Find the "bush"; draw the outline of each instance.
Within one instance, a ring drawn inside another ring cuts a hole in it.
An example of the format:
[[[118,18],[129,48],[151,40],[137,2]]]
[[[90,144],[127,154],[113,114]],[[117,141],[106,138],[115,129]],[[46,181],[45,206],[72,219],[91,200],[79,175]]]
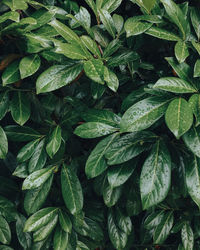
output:
[[[200,249],[200,97],[199,93],[200,61],[200,15],[198,1],[148,0],[87,0],[83,1],[37,0],[3,0],[0,5],[0,69],[1,73],[0,100],[0,155],[1,161],[0,194],[0,250],[19,249],[43,250],[48,249],[62,250],[123,249],[175,249],[184,250]]]

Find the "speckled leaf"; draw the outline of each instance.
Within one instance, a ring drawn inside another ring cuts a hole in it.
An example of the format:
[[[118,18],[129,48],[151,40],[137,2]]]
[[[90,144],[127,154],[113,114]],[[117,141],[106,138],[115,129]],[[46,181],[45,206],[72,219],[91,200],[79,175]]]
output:
[[[119,86],[119,82],[118,78],[115,73],[110,70],[106,67],[104,67],[104,79],[107,84],[107,85],[112,91],[117,92],[117,90]]]
[[[122,193],[122,186],[114,187],[116,188],[110,187],[110,186],[107,181],[105,184],[104,182],[103,191],[103,198],[104,202],[107,207],[111,207],[115,205],[119,199]]]
[[[118,129],[109,125],[99,122],[87,122],[77,127],[74,132],[77,135],[83,138],[94,138],[99,137],[113,133],[117,131]]]
[[[0,144],[0,159],[5,159],[8,152],[8,142],[6,134],[1,126],[0,127],[0,139],[1,137]]]
[[[188,223],[185,223],[183,226],[183,227],[181,231],[181,237],[184,248],[184,250],[189,250],[193,249],[194,245],[194,236],[193,231],[191,227]]]
[[[101,20],[105,28],[112,37],[115,38],[116,31],[114,23],[112,18],[108,11],[104,10],[106,9],[102,9],[99,11]]]
[[[183,135],[183,139],[187,147],[188,148],[198,157],[200,157],[200,127],[192,127],[190,130]]]
[[[31,237],[32,236],[28,233],[23,232],[24,225],[26,221],[26,218],[21,214],[19,214],[16,222],[16,231],[18,239],[20,244],[23,248],[25,250],[26,250],[30,249],[32,241]]]
[[[175,55],[179,63],[180,63],[184,62],[189,55],[188,47],[187,46],[185,42],[183,41],[178,41],[175,46]]]
[[[116,133],[107,137],[99,142],[90,154],[87,160],[85,170],[86,174],[88,178],[93,178],[99,175],[104,172],[107,168],[108,166],[106,162],[106,160],[104,156],[109,147],[112,143],[114,141],[118,139],[119,137],[120,136]]]
[[[200,206],[200,169],[199,170],[200,163],[200,159],[194,155],[193,155],[192,159],[188,162],[187,163],[186,168],[185,166],[186,172],[186,181],[188,192],[193,200],[197,205],[199,208]]]
[[[48,207],[40,210],[34,214],[30,217],[29,217],[24,226],[24,232],[32,232],[36,231],[42,227],[48,224],[52,219],[56,217],[58,212],[58,208],[56,207]]]
[[[136,21],[135,18],[129,18],[125,23],[124,27],[126,31],[127,35],[127,37],[128,37],[141,34],[148,30],[153,24],[151,23]]]
[[[104,66],[102,61],[98,59],[93,59],[86,61],[84,64],[84,69],[85,73],[89,78],[98,83],[103,84],[104,84]]]
[[[118,34],[122,31],[124,24],[124,18],[122,16],[115,14],[112,16],[114,23],[115,27],[118,33]]]
[[[165,120],[168,127],[171,131],[176,137],[178,139],[185,133],[189,130],[192,125],[193,121],[193,115],[192,110],[186,100],[180,97],[181,98],[177,98],[172,101],[171,102],[168,107],[165,116]]]
[[[20,62],[19,67],[21,78],[23,79],[34,74],[39,69],[41,62],[40,58],[36,53],[35,55],[31,55],[23,58]]]
[[[143,208],[143,209],[147,209],[163,201],[167,195],[170,187],[171,181],[171,160],[170,155],[166,146],[162,141],[158,141],[153,147],[152,151],[151,152],[145,161],[142,170],[140,178],[140,187],[141,197]]]
[[[4,244],[9,244],[11,240],[11,231],[8,223],[7,222],[4,218],[4,217],[0,215],[0,242]]]
[[[169,211],[171,212],[166,212],[162,218],[160,222],[156,227],[154,232],[153,237],[154,244],[164,244],[162,243],[166,240],[170,233],[170,231],[173,225],[174,220],[173,211]]]
[[[156,27],[150,27],[145,33],[154,37],[165,40],[172,41],[179,41],[180,39],[180,37],[173,33],[163,29]]]
[[[91,39],[91,37],[84,35],[82,37],[81,35],[81,40],[83,43],[87,48],[89,50],[93,53],[93,55],[100,57],[101,57],[101,54],[99,49],[95,41]]]
[[[179,78],[173,77],[164,77],[159,79],[154,86],[154,88],[156,88],[167,91],[175,93],[193,93],[198,91],[191,85],[191,84],[184,80]]]
[[[196,120],[195,126],[198,126],[200,123],[200,95],[198,94],[193,94],[190,98],[188,102],[195,116]]]
[[[123,0],[106,0],[108,1],[104,1],[102,8],[106,10],[110,13],[111,13],[119,7],[122,1]]]
[[[127,110],[123,116],[120,124],[121,130],[121,132],[129,132],[140,131],[145,129],[149,127],[162,117],[166,110],[168,105],[169,100],[159,97],[150,97],[138,102],[132,106]]]

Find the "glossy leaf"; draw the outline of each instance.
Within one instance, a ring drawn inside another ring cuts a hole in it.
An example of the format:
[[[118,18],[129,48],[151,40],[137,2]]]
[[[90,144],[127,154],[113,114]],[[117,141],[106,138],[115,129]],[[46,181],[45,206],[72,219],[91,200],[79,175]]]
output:
[[[23,58],[20,62],[19,67],[21,78],[23,79],[34,74],[39,69],[41,62],[40,57],[36,54],[34,55],[28,56]]]
[[[6,134],[1,126],[0,127],[0,139],[1,137],[0,144],[0,159],[5,159],[8,152],[8,140]]]
[[[181,38],[177,35],[164,29],[163,29],[156,27],[150,27],[145,33],[152,36],[157,38],[166,40],[171,41],[179,41],[180,39]]]
[[[9,244],[11,240],[11,231],[9,225],[6,220],[5,220],[3,216],[0,216],[0,242],[4,244]]]
[[[104,80],[103,75],[104,77],[104,69],[103,62],[101,60],[97,59],[93,59],[86,61],[84,64],[84,69],[85,73],[89,78],[98,83],[103,84],[104,84]]]
[[[105,2],[102,7],[102,8],[106,10],[110,13],[111,13],[117,9],[120,5],[122,1],[123,0],[110,0],[106,1],[103,2]]]
[[[27,144],[23,147],[22,147],[18,153],[17,157],[17,161],[20,163],[24,162],[25,161],[26,161],[31,158],[32,154],[33,154],[36,147],[39,142],[38,139],[33,141],[32,141]]]
[[[200,110],[200,95],[196,94],[193,94],[190,98],[188,102],[194,114],[196,119],[196,124],[194,125],[198,126],[200,123],[200,112],[199,114]]]
[[[59,219],[60,225],[62,229],[63,230],[67,233],[71,233],[72,227],[72,223],[68,215],[65,211],[61,210],[60,212],[59,210]]]
[[[26,218],[21,214],[19,214],[19,215],[16,222],[16,230],[17,236],[21,246],[24,248],[22,249],[29,249],[31,246],[32,241],[31,237],[32,236],[28,233],[23,232],[24,225],[26,221]]]
[[[148,30],[152,25],[151,23],[140,22],[135,20],[134,18],[129,18],[125,23],[124,27],[126,31],[127,35],[127,37],[128,37],[141,34]]]
[[[170,102],[165,115],[165,120],[168,127],[171,131],[176,137],[178,139],[185,133],[189,130],[192,125],[193,121],[193,117],[192,110],[186,100],[182,98],[177,98]]]
[[[61,145],[62,136],[61,135],[61,127],[58,125],[52,132],[49,138],[48,142],[46,146],[46,150],[48,154],[52,159],[55,154],[56,154],[59,149]]]
[[[165,112],[166,111],[169,100],[164,99],[159,97],[149,97],[135,104],[128,109],[123,116],[120,124],[121,130],[121,132],[129,132],[140,131],[145,129],[149,127],[162,117]]]
[[[195,31],[198,38],[199,40],[200,36],[200,25],[199,27],[200,20],[200,16],[197,9],[195,8],[191,8],[190,14],[192,23],[193,26]]]
[[[105,184],[104,182],[103,191],[103,196],[104,202],[107,207],[111,207],[115,205],[119,199],[122,193],[122,186],[119,186],[114,188],[109,186],[107,182]]]
[[[190,130],[183,135],[183,139],[188,149],[190,149],[192,152],[193,153],[198,157],[200,157],[200,127],[192,127]]]
[[[104,9],[103,9],[99,11],[100,13],[100,17],[103,24],[110,35],[114,38],[115,38],[115,35],[116,31],[114,23],[112,18],[108,11],[107,11]]]
[[[15,61],[9,65],[5,70],[2,75],[2,82],[4,86],[8,85],[9,84],[14,83],[20,80],[19,63],[19,61]]]
[[[61,179],[62,195],[66,206],[72,214],[76,214],[77,213],[82,209],[83,205],[83,197],[82,188],[78,178],[71,167],[63,164],[61,174]]]
[[[166,146],[162,141],[158,141],[153,147],[151,152],[145,161],[142,170],[140,178],[140,187],[141,197],[143,208],[143,209],[147,209],[163,201],[167,195],[171,184],[171,159],[170,155]]]
[[[185,223],[181,231],[181,236],[183,245],[185,250],[193,249],[194,243],[194,237],[192,229],[188,223]]]
[[[189,55],[189,53],[186,43],[182,41],[178,41],[175,46],[175,55],[179,63],[180,63],[184,62]]]
[[[115,73],[111,71],[106,67],[104,69],[104,79],[107,84],[107,85],[112,91],[116,92],[119,86],[119,81]]]
[[[68,243],[68,237],[69,237],[67,232],[63,231],[60,227],[57,227],[55,232],[54,235],[54,244],[53,242],[54,248],[56,250],[63,250],[67,249]]]
[[[194,77],[200,77],[200,60],[198,59],[195,64],[194,69]]]

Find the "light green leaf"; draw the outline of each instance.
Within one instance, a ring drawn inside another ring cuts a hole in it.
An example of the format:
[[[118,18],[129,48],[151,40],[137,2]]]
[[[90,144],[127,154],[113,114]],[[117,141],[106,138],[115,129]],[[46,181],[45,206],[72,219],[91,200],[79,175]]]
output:
[[[72,214],[76,214],[77,213],[82,209],[83,205],[83,197],[82,188],[78,178],[74,171],[70,166],[64,165],[62,167],[61,175],[61,179],[62,195],[66,206]]]
[[[84,69],[85,73],[89,78],[98,83],[103,84],[104,84],[104,67],[103,62],[99,59],[93,59],[86,61],[84,64]]]
[[[104,67],[104,79],[107,84],[107,85],[112,91],[117,92],[117,90],[119,86],[119,82],[118,78],[115,73],[110,70],[106,67]]]
[[[115,134],[109,136],[99,142],[90,154],[87,160],[85,170],[86,174],[88,178],[93,178],[99,175],[105,171],[107,167],[108,167],[104,156],[109,147],[113,142],[114,141],[119,138],[119,136],[116,132]]]
[[[185,41],[186,38],[186,35],[188,31],[188,21],[186,20],[184,15],[181,9],[180,8],[174,1],[170,0],[161,0],[161,1],[163,4],[167,13],[170,18],[178,27],[182,35],[182,37]]]
[[[198,126],[200,123],[200,95],[198,94],[193,94],[190,98],[188,102],[195,116],[196,120],[195,126]]]
[[[199,208],[200,206],[200,191],[199,193],[200,187],[200,168],[199,170],[200,163],[200,159],[194,155],[193,155],[191,159],[187,163],[186,168],[185,166],[186,172],[186,181],[188,193],[189,193],[192,199],[197,205]]]
[[[18,12],[14,11],[10,11],[8,12],[7,12],[0,16],[0,23],[2,23],[8,20],[9,19],[16,22],[19,22],[20,18],[20,14]]]
[[[26,2],[26,0],[3,0],[3,3],[7,5],[12,11],[21,10],[25,10],[29,7],[28,6]]]
[[[0,159],[5,159],[8,152],[8,142],[6,134],[1,126],[0,127],[0,139],[1,137],[0,144]]]
[[[95,41],[90,38],[89,36],[83,35],[82,37],[81,35],[81,40],[82,42],[88,50],[92,52],[92,54],[96,56],[101,57],[101,54],[99,49]]]
[[[153,24],[151,23],[136,21],[135,18],[129,18],[125,23],[124,27],[126,31],[127,35],[127,37],[128,37],[141,34],[148,30]]]
[[[200,59],[197,59],[197,60],[194,67],[194,77],[200,77]]]
[[[106,152],[105,157],[109,160],[106,162],[110,165],[120,164],[129,160],[135,157],[144,151],[148,147],[144,143],[148,141],[148,142],[152,142],[156,137],[153,133],[145,131],[140,132],[130,133],[129,134],[121,136],[120,138],[112,143]]]
[[[24,202],[24,208],[26,212],[28,215],[32,214],[36,212],[41,208],[45,201],[48,195],[51,188],[52,183],[53,179],[53,174],[48,180],[44,182],[44,184],[35,189],[28,190],[25,195]]]
[[[108,11],[107,11],[103,9],[99,11],[100,13],[100,17],[103,24],[105,28],[112,37],[115,38],[116,31],[114,23],[112,18]]]
[[[19,63],[19,61],[17,60],[7,66],[2,75],[2,80],[3,86],[5,86],[9,84],[14,83],[20,80]]]
[[[184,248],[184,250],[189,250],[193,249],[194,245],[194,236],[191,226],[187,223],[185,223],[181,231],[181,237]]]
[[[200,157],[200,127],[192,127],[190,130],[183,135],[183,139],[185,144],[186,144],[187,148],[191,150],[197,157]]]
[[[145,161],[142,170],[140,178],[140,187],[141,197],[143,208],[143,209],[147,209],[151,207],[156,205],[161,202],[165,199],[168,193],[171,183],[171,160],[170,155],[166,146],[162,141],[158,141],[153,147],[151,152]]]
[[[171,102],[168,107],[165,116],[165,120],[168,127],[171,131],[176,137],[178,139],[185,133],[189,130],[192,125],[193,121],[193,115],[192,110],[187,101],[184,99],[180,97],[181,98],[177,98],[172,101]]]
[[[52,66],[41,74],[38,78],[36,82],[36,84],[37,94],[41,93],[50,92],[54,90],[58,89],[68,84],[74,80],[81,72],[83,68],[84,67],[80,64],[74,64],[70,65],[58,65]]]
[[[34,55],[32,55],[24,57],[20,62],[19,67],[21,78],[23,79],[34,74],[39,68],[41,63],[40,57],[36,54]]]
[[[59,209],[56,207],[48,207],[40,210],[34,214],[30,217],[29,217],[24,226],[24,232],[32,232],[36,231],[42,227],[46,225],[56,217]]]
[[[122,16],[115,14],[112,16],[114,23],[114,24],[118,34],[122,31],[124,24],[124,20]]]
[[[164,244],[162,243],[166,240],[170,233],[171,227],[172,229],[174,219],[173,212],[166,212],[162,218],[160,222],[155,229],[153,236],[154,244]]]
[[[48,154],[52,159],[55,154],[56,154],[59,149],[61,145],[62,136],[61,135],[61,128],[58,124],[57,126],[52,132],[48,140],[48,142],[46,146],[46,150]]]
[[[175,46],[175,55],[179,63],[180,63],[184,62],[189,55],[188,47],[187,46],[186,42],[182,41],[178,41]]]
[[[26,94],[20,91],[18,91],[14,93],[11,103],[10,110],[11,108],[11,113],[13,120],[17,123],[22,126],[23,125],[29,120],[31,112],[30,107],[30,101]]]
[[[104,3],[102,7],[102,9],[103,9],[109,12],[110,13],[111,13],[117,9],[120,5],[122,2],[122,0],[106,0],[108,1],[104,1]]]
[[[53,172],[55,169],[54,165],[53,167],[48,167],[34,172],[25,179],[23,183],[22,190],[31,189],[37,188],[38,187],[42,185],[48,179],[53,175]]]
[[[156,228],[160,223],[163,217],[165,212],[161,210],[161,212],[159,209],[158,211],[154,211],[147,216],[144,222],[144,228],[148,230],[151,230]]]
[[[176,93],[193,93],[198,91],[191,85],[191,84],[184,80],[179,78],[173,77],[163,77],[158,80],[154,86],[154,88],[156,88],[171,92]]]
[[[0,242],[4,244],[9,244],[11,240],[11,233],[9,225],[6,220],[5,220],[3,216],[0,215]]]
[[[163,29],[156,27],[150,27],[145,33],[154,37],[165,40],[172,41],[179,41],[180,39],[180,37],[173,33]]]
[[[193,40],[191,41],[193,42],[191,42],[194,48],[195,48],[199,55],[200,55],[200,43]]]
[[[123,116],[120,124],[121,130],[121,132],[131,132],[140,131],[145,129],[149,127],[162,117],[166,110],[168,105],[169,100],[159,97],[150,97],[138,102],[132,106],[127,110]]]
[[[57,227],[54,234],[53,244],[54,250],[64,250],[68,249],[68,240],[69,238],[68,233],[62,230],[61,227]]]
[[[122,193],[122,186],[119,186],[114,188],[110,187],[107,181],[106,182],[105,184],[104,182],[103,191],[103,196],[104,202],[107,207],[111,207],[115,205],[119,199]]]
[[[21,163],[23,164],[18,164],[15,170],[12,174],[14,176],[16,176],[20,178],[24,178],[23,179],[27,177],[28,176],[28,172],[27,165],[26,163]]]
[[[23,163],[22,162],[26,161],[31,158],[32,154],[33,154],[35,149],[39,142],[38,138],[37,140],[32,141],[25,145],[25,146],[21,148],[17,156],[17,160],[19,163]]]
[[[68,215],[65,211],[61,210],[59,212],[59,219],[60,225],[62,229],[63,230],[67,233],[71,233],[72,227],[72,223]]]
[[[143,9],[149,14],[150,14],[150,12],[153,8],[156,3],[156,0],[132,0],[130,1],[134,2]]]
[[[77,127],[74,132],[77,136],[79,136],[83,138],[94,138],[99,137],[113,133],[117,131],[118,131],[118,129],[109,125],[99,122],[87,122]]]

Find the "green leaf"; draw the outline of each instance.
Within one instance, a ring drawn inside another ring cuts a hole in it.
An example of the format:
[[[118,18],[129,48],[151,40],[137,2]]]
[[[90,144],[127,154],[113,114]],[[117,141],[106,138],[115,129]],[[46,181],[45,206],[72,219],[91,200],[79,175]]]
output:
[[[108,11],[107,11],[104,9],[103,9],[99,11],[100,15],[100,18],[105,28],[108,32],[113,38],[114,40],[116,32],[116,31],[114,23],[112,18]]]
[[[10,126],[5,127],[5,131],[7,136],[9,140],[14,141],[19,141],[21,142],[26,141],[30,141],[41,137],[41,135],[35,130],[31,128],[24,126],[23,127],[15,125],[8,125]]]
[[[48,195],[51,188],[52,183],[53,179],[53,176],[51,176],[45,183],[38,187],[39,188],[29,190],[26,192],[24,200],[24,208],[26,212],[28,215],[32,214],[36,212],[41,208],[45,201]]]
[[[14,11],[11,11],[7,12],[1,15],[0,18],[0,23],[2,23],[8,20],[9,19],[16,22],[19,22],[20,18],[20,14],[18,12]]]
[[[9,107],[9,93],[8,91],[4,91],[4,92],[0,94],[0,120],[2,120],[8,111]]]
[[[124,215],[121,210],[117,207],[116,210],[116,216],[118,224],[118,227],[128,235],[131,233],[132,229],[132,223],[130,217]]]
[[[164,244],[162,243],[166,240],[170,233],[171,227],[172,229],[174,219],[173,212],[166,212],[162,218],[160,222],[157,226],[154,232],[153,236],[154,244]]]
[[[110,70],[106,67],[104,67],[104,79],[107,84],[107,85],[112,91],[117,92],[117,90],[119,86],[119,81],[115,73]]]
[[[135,169],[137,164],[137,160],[133,160],[135,161],[130,161],[117,166],[113,166],[108,169],[108,173],[107,174],[109,185],[113,188],[120,186],[126,182],[132,174],[133,173]]]
[[[81,117],[87,122],[98,122],[110,125],[111,126],[119,126],[119,125],[121,118],[119,116],[112,112],[108,110],[98,109],[88,109],[85,113],[81,114]]]
[[[22,59],[19,64],[19,68],[21,77],[23,79],[34,74],[39,69],[41,62],[40,57],[36,54],[34,55],[27,56]]]
[[[25,179],[23,183],[22,190],[31,189],[32,189],[36,188],[40,186],[48,179],[53,175],[53,170],[54,172],[55,168],[54,166],[52,167],[53,166],[45,168],[44,169],[38,170],[34,172]]]
[[[178,139],[185,133],[189,130],[192,125],[193,121],[193,115],[192,110],[186,100],[180,97],[181,98],[177,98],[170,102],[165,115],[165,120],[168,127],[171,131],[176,137]]]
[[[96,16],[97,16],[97,8],[95,3],[94,0],[85,0],[85,1],[93,11]]]
[[[171,21],[175,24],[176,24],[180,31],[184,40],[186,39],[186,35],[188,31],[188,21],[186,20],[184,15],[181,9],[180,8],[174,1],[170,0],[161,0],[161,1],[163,4],[167,13],[170,18]]]
[[[12,11],[19,10],[25,10],[29,7],[28,6],[25,0],[3,0],[3,3],[7,5]]]
[[[36,82],[36,84],[37,94],[42,93],[49,92],[60,88],[68,84],[74,80],[81,72],[83,68],[84,67],[80,64],[75,64],[73,65],[56,65],[51,67],[42,73],[38,78]]]
[[[48,154],[52,159],[55,154],[56,154],[59,149],[61,145],[62,136],[61,135],[61,128],[58,124],[57,126],[52,132],[50,135],[48,142],[46,146],[46,150]]]
[[[77,24],[82,26],[89,34],[90,32],[91,20],[91,16],[87,9],[81,6],[78,13],[74,16],[70,15],[70,14],[66,16],[73,18],[72,19],[70,24],[73,29],[74,26],[75,28]]]
[[[114,23],[114,24],[118,34],[122,31],[124,24],[124,20],[122,16],[115,14],[112,16]]]
[[[82,209],[83,205],[83,197],[82,188],[78,178],[74,171],[70,166],[64,165],[62,167],[61,175],[61,179],[62,195],[66,206],[72,214],[76,214],[77,213]]]
[[[28,233],[23,232],[24,225],[26,221],[26,218],[21,214],[19,214],[16,222],[16,229],[17,237],[21,246],[26,250],[30,249],[32,241],[31,237],[32,236]]]
[[[49,236],[55,227],[57,223],[58,219],[58,215],[56,214],[48,223],[40,228],[36,231],[34,232],[33,237],[34,242],[37,242],[43,240]]]
[[[67,233],[71,233],[72,227],[72,223],[68,215],[65,211],[61,210],[59,212],[59,219],[60,225],[62,229],[63,230]]]
[[[13,120],[17,123],[22,126],[23,125],[29,120],[31,114],[30,105],[30,101],[26,94],[20,91],[18,91],[14,93],[11,103],[10,110],[11,108],[11,113]]]
[[[103,4],[102,9],[106,10],[110,13],[112,13],[114,11],[119,7],[122,2],[122,0],[108,0],[103,2],[106,2],[104,3]]]
[[[132,0],[130,1],[134,2],[148,13],[150,14],[150,12],[153,8],[156,3],[156,0]]]
[[[47,159],[47,155],[46,154],[44,144],[45,146],[45,139],[44,139],[39,142],[39,143],[35,148],[28,165],[28,170],[30,174],[34,172],[35,171],[39,170],[43,168],[45,164]]]
[[[150,230],[154,229],[159,226],[160,223],[164,216],[164,211],[160,210],[162,211],[159,210],[157,211],[155,211],[149,214],[146,218],[144,222],[144,227],[145,229]]]
[[[122,193],[122,186],[119,186],[114,188],[110,187],[107,181],[106,182],[105,184],[104,182],[103,189],[103,196],[104,202],[107,207],[111,207],[115,205],[119,199]]]
[[[57,207],[48,207],[40,210],[34,214],[30,217],[29,217],[24,226],[24,232],[32,232],[36,231],[42,227],[46,225],[56,217],[57,217],[58,209]]]
[[[183,41],[178,41],[175,46],[175,55],[179,63],[180,63],[184,62],[189,55],[188,47],[187,46],[185,42]]]
[[[19,61],[17,60],[7,66],[2,75],[2,80],[3,86],[5,86],[9,84],[14,83],[20,80],[19,63]]]
[[[11,233],[10,228],[7,222],[4,218],[4,217],[0,215],[0,242],[4,244],[9,244],[11,240]]]
[[[74,132],[77,136],[79,136],[83,138],[94,138],[99,137],[113,133],[117,131],[118,129],[109,125],[99,122],[87,122],[77,127]]]
[[[135,61],[140,58],[139,57],[137,53],[133,51],[127,50],[125,51],[120,51],[115,55],[110,58],[107,63],[107,66],[110,67],[116,67],[120,65],[125,65],[129,63],[130,62]]]
[[[120,164],[124,162],[128,161],[143,152],[147,148],[145,144],[143,144],[147,141],[152,142],[152,140],[157,137],[153,134],[153,133],[145,131],[141,131],[143,132],[130,133],[126,135],[121,136],[119,139],[114,141],[110,146],[106,152],[105,157],[109,160],[107,161],[108,165],[111,165]]]
[[[109,136],[99,142],[90,154],[87,160],[85,170],[86,174],[88,178],[93,178],[99,175],[104,172],[107,168],[108,167],[104,156],[109,147],[112,143],[114,141],[118,139],[119,137],[120,136],[116,133],[114,134]]]
[[[186,167],[185,166],[186,172],[186,181],[188,192],[190,195],[192,199],[197,205],[199,208],[200,206],[200,195],[199,191],[200,185],[200,173],[199,169],[200,159],[194,155],[193,154],[192,160],[191,158],[189,162],[188,160]]]
[[[200,77],[200,59],[197,59],[197,60],[194,67],[194,77]]]
[[[135,18],[129,18],[125,23],[124,27],[127,34],[127,37],[138,35],[143,33],[149,29],[153,24],[151,23],[136,21]]]
[[[68,233],[64,231],[59,227],[57,227],[54,234],[53,245],[55,250],[63,250],[67,249],[68,243],[68,237],[69,239]]]
[[[15,220],[17,215],[16,210],[16,208],[14,204],[6,198],[2,196],[0,196],[0,211],[1,215],[5,217],[8,221],[13,221]]]
[[[165,199],[168,193],[171,183],[171,160],[170,155],[166,146],[162,141],[158,141],[153,147],[151,152],[145,161],[142,170],[140,178],[140,187],[141,197],[143,208],[143,209],[147,209],[151,207],[156,205],[161,202]]]
[[[94,99],[96,100],[102,97],[105,92],[106,88],[106,86],[92,81],[91,84],[91,94],[93,98]]]
[[[15,170],[12,174],[14,176],[16,176],[20,178],[24,178],[23,179],[27,177],[28,176],[28,172],[27,165],[26,163],[20,163],[22,164],[18,164]]]
[[[181,237],[183,245],[185,250],[188,250],[193,249],[194,243],[194,237],[193,232],[191,226],[187,223],[185,223],[181,231]]]
[[[200,43],[193,40],[191,42],[194,48],[195,48],[199,55],[200,55]]]
[[[1,126],[0,127],[0,139],[1,137],[0,144],[0,159],[5,159],[8,152],[8,142],[6,134]]]
[[[171,92],[176,93],[193,93],[198,91],[191,85],[186,81],[182,79],[174,77],[163,77],[158,80],[154,86],[154,88],[156,88]]]
[[[140,131],[145,129],[149,127],[162,117],[165,112],[166,111],[169,100],[166,99],[161,97],[150,97],[138,102],[132,106],[127,110],[123,116],[120,124],[121,130],[121,132],[131,132]]]
[[[199,41],[200,35],[200,24],[199,26],[200,20],[200,16],[198,11],[199,10],[195,8],[191,8],[190,13],[190,15],[192,23],[193,26],[195,31],[198,38]]]
[[[83,35],[82,37],[81,35],[81,40],[87,49],[92,52],[92,54],[96,56],[101,57],[101,54],[99,49],[95,41],[90,38],[89,36]]]
[[[126,245],[128,239],[127,235],[124,231],[120,229],[117,223],[115,215],[112,210],[109,210],[108,215],[108,229],[109,237],[113,245],[116,249],[123,249]]]
[[[179,41],[180,39],[180,37],[179,37],[175,34],[166,30],[156,27],[150,27],[145,33],[154,37],[165,40],[172,41]]]
[[[37,140],[32,141],[27,144],[23,147],[21,148],[17,156],[17,160],[20,164],[21,163],[28,160],[29,159],[30,159],[33,154],[35,149],[39,142],[38,138]]]
[[[195,116],[196,120],[196,122],[195,126],[198,126],[200,123],[200,95],[198,94],[193,94],[190,98],[188,102]]]
[[[185,144],[186,144],[187,148],[191,150],[197,157],[200,157],[200,127],[192,127],[190,130],[183,135],[183,139]]]
[[[85,73],[89,78],[98,83],[103,84],[104,84],[104,67],[103,62],[99,59],[93,59],[86,61],[84,64],[84,69]]]

